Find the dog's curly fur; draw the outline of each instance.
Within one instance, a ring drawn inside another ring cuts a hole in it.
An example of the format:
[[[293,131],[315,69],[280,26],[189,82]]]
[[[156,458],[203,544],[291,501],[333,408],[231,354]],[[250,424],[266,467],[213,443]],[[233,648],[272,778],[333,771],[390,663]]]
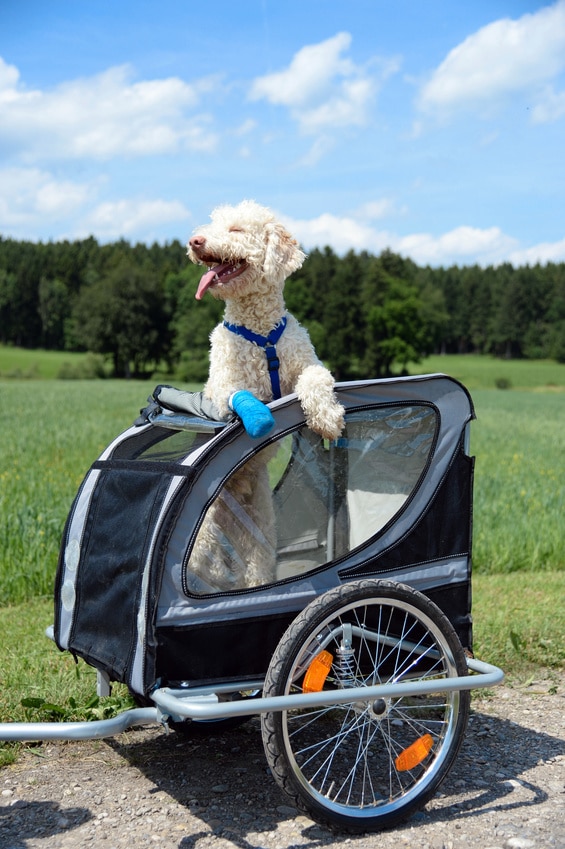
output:
[[[285,316],[288,324],[276,346],[280,365],[279,375],[281,395],[297,392],[308,427],[325,438],[336,439],[344,427],[344,410],[335,398],[333,377],[318,359],[307,332],[286,309],[283,294],[285,279],[301,266],[305,257],[298,244],[269,209],[248,199],[236,206],[220,206],[212,212],[210,223],[197,229],[187,245],[190,261],[208,266],[212,271],[205,275],[197,293],[199,299],[206,292],[225,302],[224,319],[231,324],[242,325],[255,333],[266,337]],[[253,470],[245,467],[231,478],[208,512],[191,555],[191,570],[201,579],[221,590],[255,586],[274,580],[276,547],[274,517],[268,487],[265,451],[253,458]],[[264,349],[225,328],[222,322],[211,333],[210,370],[204,393],[216,406],[222,415],[228,415],[230,397],[235,391],[248,390],[265,403],[272,400],[272,389]],[[237,539],[241,550],[235,554],[231,543],[226,546],[226,540]]]
[[[301,266],[305,258],[296,241],[276,219],[270,210],[252,201],[244,201],[236,206],[220,206],[211,214],[211,223],[198,229],[188,244],[188,256],[194,262],[224,269],[217,279],[207,289],[213,296],[225,301],[225,320],[232,324],[243,325],[253,332],[266,337],[284,315],[288,324],[276,347],[280,365],[281,394],[297,393],[304,411],[307,424],[316,432],[329,439],[337,439],[344,425],[344,410],[334,397],[334,378],[318,359],[307,332],[286,309],[283,296],[285,279]],[[228,413],[228,400],[233,392],[246,389],[265,402],[272,400],[272,391],[264,350],[233,333],[221,324],[212,331],[209,376],[204,392],[215,404],[223,415]]]

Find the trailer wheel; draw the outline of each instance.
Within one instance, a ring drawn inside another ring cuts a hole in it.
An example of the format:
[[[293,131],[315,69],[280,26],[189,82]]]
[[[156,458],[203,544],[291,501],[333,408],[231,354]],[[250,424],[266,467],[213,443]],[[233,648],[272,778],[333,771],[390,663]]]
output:
[[[470,701],[469,691],[439,692],[411,697],[403,696],[263,714],[262,729],[266,757],[277,783],[297,807],[322,824],[342,830],[360,832],[389,827],[406,818],[430,799],[450,770],[465,733]],[[264,684],[264,697],[408,681],[436,681],[468,674],[464,653],[453,627],[438,607],[422,594],[402,584],[375,580],[363,580],[342,585],[317,598],[297,616],[275,650]]]

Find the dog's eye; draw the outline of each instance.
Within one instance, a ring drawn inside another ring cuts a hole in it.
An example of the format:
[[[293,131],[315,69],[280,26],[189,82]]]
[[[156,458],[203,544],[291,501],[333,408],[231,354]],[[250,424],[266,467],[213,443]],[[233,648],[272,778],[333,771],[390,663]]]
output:
[[[229,229],[229,232],[238,233],[243,232],[243,229],[239,227],[233,226],[232,225]]]

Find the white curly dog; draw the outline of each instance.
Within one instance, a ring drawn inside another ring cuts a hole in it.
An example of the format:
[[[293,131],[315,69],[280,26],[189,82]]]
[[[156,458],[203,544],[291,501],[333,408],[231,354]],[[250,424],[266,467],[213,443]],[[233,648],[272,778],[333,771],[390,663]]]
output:
[[[297,392],[309,427],[324,437],[335,440],[343,428],[343,409],[334,398],[334,378],[318,359],[307,332],[286,309],[283,294],[285,279],[301,266],[305,258],[296,241],[276,219],[269,209],[247,200],[236,206],[220,206],[213,211],[210,224],[198,228],[188,243],[188,256],[193,262],[209,266],[210,270],[202,279],[196,297],[200,300],[206,291],[225,302],[224,322],[216,327],[211,336],[209,379],[204,389],[205,396],[214,402],[222,414],[227,414],[229,398],[238,390],[247,390],[265,403],[274,398],[265,349],[230,328],[243,328],[265,339],[286,320],[286,325],[276,344],[279,366],[280,395]]]
[[[195,297],[200,300],[206,292],[225,302],[224,320],[211,333],[209,376],[203,394],[225,418],[233,408],[240,415],[247,429],[245,410],[238,409],[237,400],[249,401],[248,393],[265,403],[294,391],[298,395],[308,427],[323,438],[336,439],[344,428],[344,410],[335,397],[333,376],[319,360],[306,330],[286,309],[283,294],[285,279],[301,266],[305,257],[298,244],[269,209],[248,199],[235,206],[221,205],[212,212],[210,223],[197,229],[188,244],[188,256],[192,262],[208,266]],[[260,585],[275,579],[276,553],[276,532],[267,473],[268,450],[258,454],[230,479],[206,516],[191,555],[190,565],[196,583],[202,582],[201,589],[225,590]]]

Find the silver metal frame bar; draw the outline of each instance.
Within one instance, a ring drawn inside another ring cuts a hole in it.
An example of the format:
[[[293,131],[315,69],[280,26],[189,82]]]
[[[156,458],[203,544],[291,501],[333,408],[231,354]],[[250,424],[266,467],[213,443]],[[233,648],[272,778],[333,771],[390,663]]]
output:
[[[159,721],[158,711],[155,707],[131,709],[123,712],[112,718],[96,721],[58,722],[26,722],[0,723],[0,740],[10,742],[22,742],[60,740],[86,740],[104,738],[120,733],[135,725],[154,724]]]
[[[499,668],[475,659],[467,659],[469,669],[478,674],[448,678],[436,679],[425,681],[417,680],[398,683],[349,688],[311,693],[300,693],[291,695],[235,701],[219,701],[213,692],[192,698],[186,696],[186,691],[164,688],[156,690],[151,696],[164,716],[168,715],[174,720],[188,718],[202,721],[288,710],[307,707],[317,707],[356,702],[366,702],[380,698],[424,695],[439,692],[448,692],[495,686],[503,681],[504,673]]]
[[[177,721],[188,719],[207,721],[308,707],[317,707],[375,700],[381,698],[424,695],[436,692],[448,692],[496,686],[502,682],[505,673],[497,667],[476,659],[467,659],[468,668],[473,674],[451,678],[425,681],[417,680],[398,683],[297,694],[267,698],[263,697],[232,701],[220,700],[214,688],[199,690],[159,688],[151,696],[157,707],[131,709],[109,719],[97,721],[73,722],[0,723],[0,740],[15,742],[58,740],[82,740],[108,737],[120,733],[133,726],[160,723],[166,725],[168,720]],[[246,681],[239,686],[232,685],[231,692],[244,692],[255,688]]]

